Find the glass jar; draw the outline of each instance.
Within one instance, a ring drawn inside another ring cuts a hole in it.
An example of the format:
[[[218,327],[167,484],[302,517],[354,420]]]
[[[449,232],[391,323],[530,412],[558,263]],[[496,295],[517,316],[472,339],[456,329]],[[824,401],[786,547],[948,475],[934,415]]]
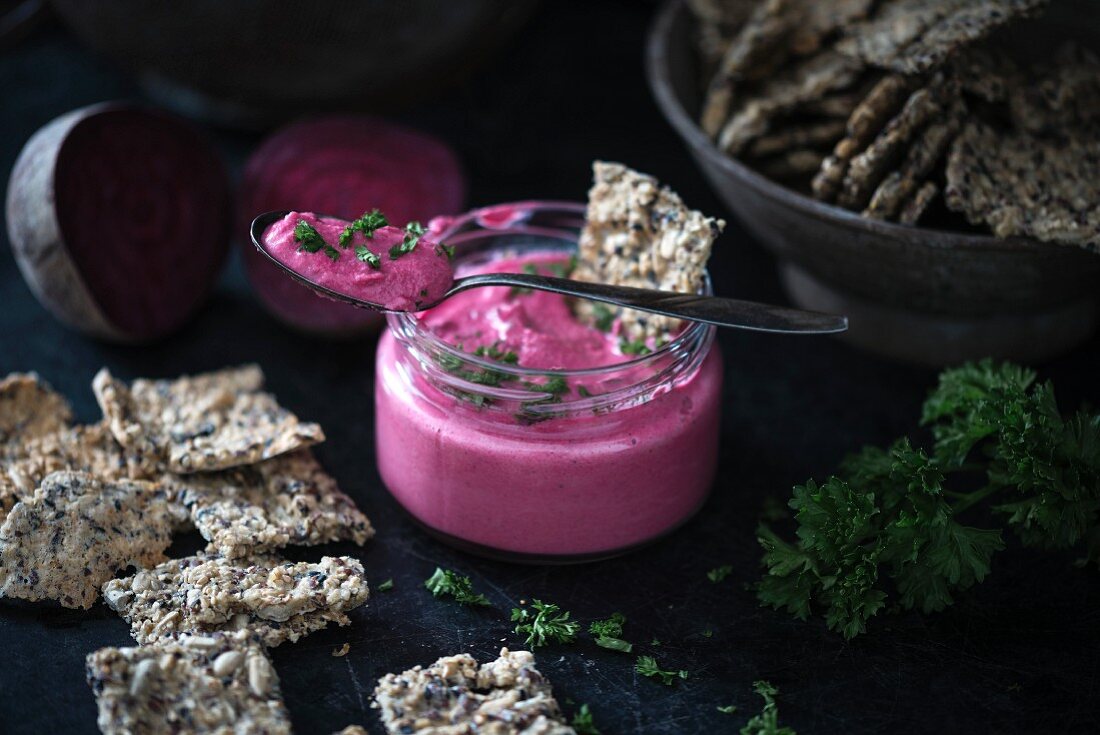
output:
[[[382,479],[394,498],[430,533],[455,546],[487,556],[517,561],[556,562],[586,561],[620,554],[672,531],[693,515],[707,498],[717,465],[722,375],[721,355],[713,347],[715,327],[692,323],[661,349],[614,365],[576,370],[539,370],[504,364],[467,353],[434,336],[413,314],[391,314],[377,350],[375,398],[377,460]],[[524,202],[476,210],[443,224],[438,239],[458,248],[458,273],[501,254],[575,250],[585,206],[571,203]]]

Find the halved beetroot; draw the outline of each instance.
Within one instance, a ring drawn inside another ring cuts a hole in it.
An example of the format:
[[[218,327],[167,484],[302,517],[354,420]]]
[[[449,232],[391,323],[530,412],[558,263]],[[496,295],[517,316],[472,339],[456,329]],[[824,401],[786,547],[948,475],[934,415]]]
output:
[[[312,332],[332,335],[357,333],[381,324],[381,315],[323,299],[289,278],[254,249],[248,237],[249,224],[257,214],[274,210],[312,211],[352,220],[377,207],[395,224],[417,219],[426,223],[432,216],[456,214],[462,210],[465,197],[465,180],[457,157],[444,143],[432,137],[370,116],[337,116],[293,124],[273,134],[252,154],[246,165],[239,192],[236,230],[249,279],[261,300],[275,316],[291,326]]]
[[[62,322],[89,335],[115,341],[145,341],[166,335],[183,325],[204,301],[227,253],[232,215],[227,171],[209,142],[191,125],[168,113],[122,103],[105,103],[76,110],[57,118],[35,133],[24,147],[12,171],[7,198],[7,227],[16,261],[37,299]]]

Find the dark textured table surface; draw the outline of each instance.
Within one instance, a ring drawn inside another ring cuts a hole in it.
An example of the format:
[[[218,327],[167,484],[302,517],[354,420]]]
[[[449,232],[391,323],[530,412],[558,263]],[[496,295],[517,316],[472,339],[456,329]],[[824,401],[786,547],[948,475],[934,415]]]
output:
[[[694,520],[670,538],[625,558],[577,567],[514,566],[471,558],[432,541],[408,522],[381,485],[372,457],[373,342],[332,343],[307,338],[276,325],[254,301],[234,261],[209,304],[186,330],[152,348],[115,347],[88,341],[61,328],[31,297],[6,250],[0,257],[0,372],[35,369],[71,398],[82,421],[98,418],[89,381],[102,364],[124,377],[169,376],[248,361],[260,362],[275,393],[302,416],[322,423],[329,437],[318,454],[380,530],[360,555],[374,583],[392,577],[396,586],[351,615],[354,623],[273,651],[297,733],[327,733],[354,722],[381,731],[369,698],[377,677],[462,650],[487,659],[503,645],[520,647],[506,616],[520,598],[553,600],[584,621],[621,610],[628,618],[628,637],[640,643],[658,638],[661,664],[690,671],[690,679],[670,689],[633,673],[633,657],[597,648],[589,641],[539,650],[540,663],[568,712],[587,701],[604,733],[734,732],[759,705],[750,684],[761,677],[779,686],[782,719],[802,733],[943,732],[1096,732],[1100,707],[1100,590],[1096,571],[1074,569],[1071,554],[1031,552],[1012,545],[995,559],[993,575],[943,614],[881,615],[863,637],[847,643],[816,619],[806,623],[759,607],[747,586],[758,576],[759,551],[752,533],[766,498],[787,499],[791,485],[827,473],[844,453],[865,442],[883,442],[914,428],[915,414],[935,372],[883,362],[831,339],[791,339],[727,332],[719,338],[726,360],[721,465],[712,498]],[[642,48],[651,5],[609,1],[546,4],[521,34],[463,88],[399,117],[442,137],[457,149],[470,173],[471,205],[533,197],[583,199],[592,158],[618,159],[667,181],[692,205],[714,214],[723,212],[653,103],[642,77]],[[97,647],[130,643],[126,625],[101,604],[87,612],[0,601],[0,731],[6,733],[95,732],[95,702],[83,679],[83,657]],[[24,140],[41,124],[71,108],[103,99],[138,96],[130,82],[54,28],[46,28],[0,54],[0,168],[7,172]],[[733,224],[722,238],[712,266],[718,292],[745,298],[782,301],[772,261]],[[1100,343],[1094,342],[1040,369],[1057,384],[1064,406],[1099,398]],[[466,572],[494,603],[475,611],[431,598],[422,584],[437,564]],[[256,140],[248,135],[217,133],[228,157],[237,164]],[[733,574],[720,585],[707,581],[707,569],[732,564]],[[335,546],[295,552],[295,559],[356,550]],[[330,653],[347,641],[351,651],[341,659]],[[740,712],[726,716],[715,708],[732,703]]]

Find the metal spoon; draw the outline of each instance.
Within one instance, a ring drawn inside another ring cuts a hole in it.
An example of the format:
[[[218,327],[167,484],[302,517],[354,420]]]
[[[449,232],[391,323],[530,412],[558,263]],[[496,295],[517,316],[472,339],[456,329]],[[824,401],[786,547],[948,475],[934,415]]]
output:
[[[460,292],[477,287],[500,286],[530,289],[552,292],[690,321],[753,331],[790,334],[826,334],[844,332],[848,326],[846,317],[726,298],[584,282],[561,278],[523,273],[490,273],[457,278],[443,297],[436,302],[421,305],[421,310],[426,310]],[[290,211],[275,211],[259,215],[253,220],[250,230],[251,239],[256,248],[294,279],[318,293],[332,299],[363,308],[387,312],[381,305],[330,289],[304,277],[277,259],[266,248],[262,235],[271,224],[285,217]]]

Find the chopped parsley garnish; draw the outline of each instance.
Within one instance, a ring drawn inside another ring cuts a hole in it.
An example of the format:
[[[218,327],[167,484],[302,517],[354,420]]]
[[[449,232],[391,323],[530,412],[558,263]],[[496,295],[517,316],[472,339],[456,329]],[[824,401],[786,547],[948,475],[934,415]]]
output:
[[[562,611],[557,605],[534,599],[529,608],[513,608],[510,621],[518,623],[515,629],[515,633],[526,635],[525,645],[535,648],[544,646],[550,643],[572,643],[581,627],[578,622],[570,620],[570,612]]]
[[[778,689],[766,681],[756,681],[753,686],[755,691],[764,699],[764,705],[761,713],[754,716],[740,729],[740,735],[796,735],[795,730],[778,724],[778,711],[775,698],[778,693]]]
[[[437,255],[444,256],[449,260],[453,260],[456,252],[455,247],[447,245],[441,242],[435,246],[435,251]]]
[[[887,448],[869,447],[843,461],[836,475],[819,484],[812,480],[794,489],[790,507],[795,511],[796,537],[789,542],[763,524],[758,530],[766,572],[756,589],[761,602],[805,619],[816,605],[830,627],[849,638],[864,632],[868,620],[889,604],[930,614],[952,604],[956,594],[986,579],[993,555],[1004,548],[1001,526],[1012,530],[1026,546],[1057,549],[1084,546],[1089,562],[1100,557],[1100,414],[1083,410],[1070,416],[1059,412],[1051,383],[1036,383],[1036,373],[1012,364],[987,361],[944,371],[923,406],[922,423],[930,428],[934,440],[928,453],[903,437]],[[960,521],[960,516],[982,503],[1000,523],[991,528],[978,528]]]
[[[641,338],[635,341],[630,341],[624,337],[620,339],[620,350],[622,354],[627,355],[643,356],[652,353],[651,349],[647,346],[645,338]]]
[[[595,642],[598,646],[627,653],[632,652],[632,644],[622,639],[623,626],[626,621],[625,615],[615,611],[609,619],[594,621],[589,625],[589,633],[595,637]]]
[[[461,576],[454,572],[437,567],[431,577],[425,582],[425,586],[435,597],[450,596],[459,604],[477,606],[488,606],[492,604],[484,594],[474,594],[470,577]]]
[[[542,384],[526,381],[523,382],[524,387],[533,392],[544,392],[556,396],[569,392],[569,388],[568,381],[560,375],[548,375],[546,381]]]
[[[703,638],[712,638],[714,634],[712,629],[708,628],[709,629],[705,629],[702,633]]]
[[[602,735],[594,723],[593,717],[587,704],[582,704],[574,716],[571,723],[573,730],[579,735]]]
[[[377,592],[384,592],[392,590],[394,587],[394,583],[392,578],[386,580],[380,584],[375,588]]]
[[[677,679],[685,680],[689,677],[687,670],[669,671],[660,669],[654,657],[650,656],[639,656],[635,666],[635,671],[640,674],[647,677],[660,679],[661,682],[667,686],[672,686]]]
[[[355,249],[357,259],[364,262],[372,268],[377,270],[381,268],[381,259],[364,245],[358,245]]]
[[[654,637],[650,642],[650,646],[657,647],[661,646],[662,642],[658,639]]]
[[[616,316],[616,312],[605,304],[598,302],[592,303],[592,310],[594,317],[594,325],[599,331],[608,332],[612,329]]]
[[[525,263],[522,267],[522,272],[529,275],[539,275],[538,265],[532,263]],[[510,295],[524,295],[532,293],[532,289],[524,287],[517,287],[519,286],[510,288]]]
[[[725,706],[719,706],[716,708],[718,712],[725,714],[733,714],[737,711],[737,707],[734,705],[727,705]]]
[[[335,261],[339,258],[339,252],[325,242],[322,236],[314,227],[304,220],[298,220],[294,230],[294,240],[299,243],[298,251],[304,251],[310,253],[315,253],[322,250],[325,255]]]
[[[732,573],[733,569],[731,565],[723,565],[707,572],[707,578],[713,583],[718,583],[724,580]]]
[[[514,365],[518,363],[518,354],[510,350],[502,350],[501,346],[504,342],[498,341],[490,345],[481,345],[475,350],[474,355],[481,357],[487,357],[502,363]]]
[[[568,278],[576,268],[577,262],[577,257],[574,253],[566,263],[550,263],[546,266],[552,275],[561,278]]]
[[[404,255],[413,251],[418,243],[420,238],[425,232],[424,227],[417,221],[408,222],[405,228],[405,235],[401,243],[392,247],[389,252],[391,259],[396,259]]]
[[[583,385],[577,385],[577,392],[581,397],[586,398],[592,397],[593,394]]]
[[[348,224],[342,232],[339,238],[339,243],[342,247],[347,248],[353,239],[355,232],[362,232],[366,238],[372,238],[375,231],[384,226],[389,225],[387,219],[378,209],[374,209]]]

